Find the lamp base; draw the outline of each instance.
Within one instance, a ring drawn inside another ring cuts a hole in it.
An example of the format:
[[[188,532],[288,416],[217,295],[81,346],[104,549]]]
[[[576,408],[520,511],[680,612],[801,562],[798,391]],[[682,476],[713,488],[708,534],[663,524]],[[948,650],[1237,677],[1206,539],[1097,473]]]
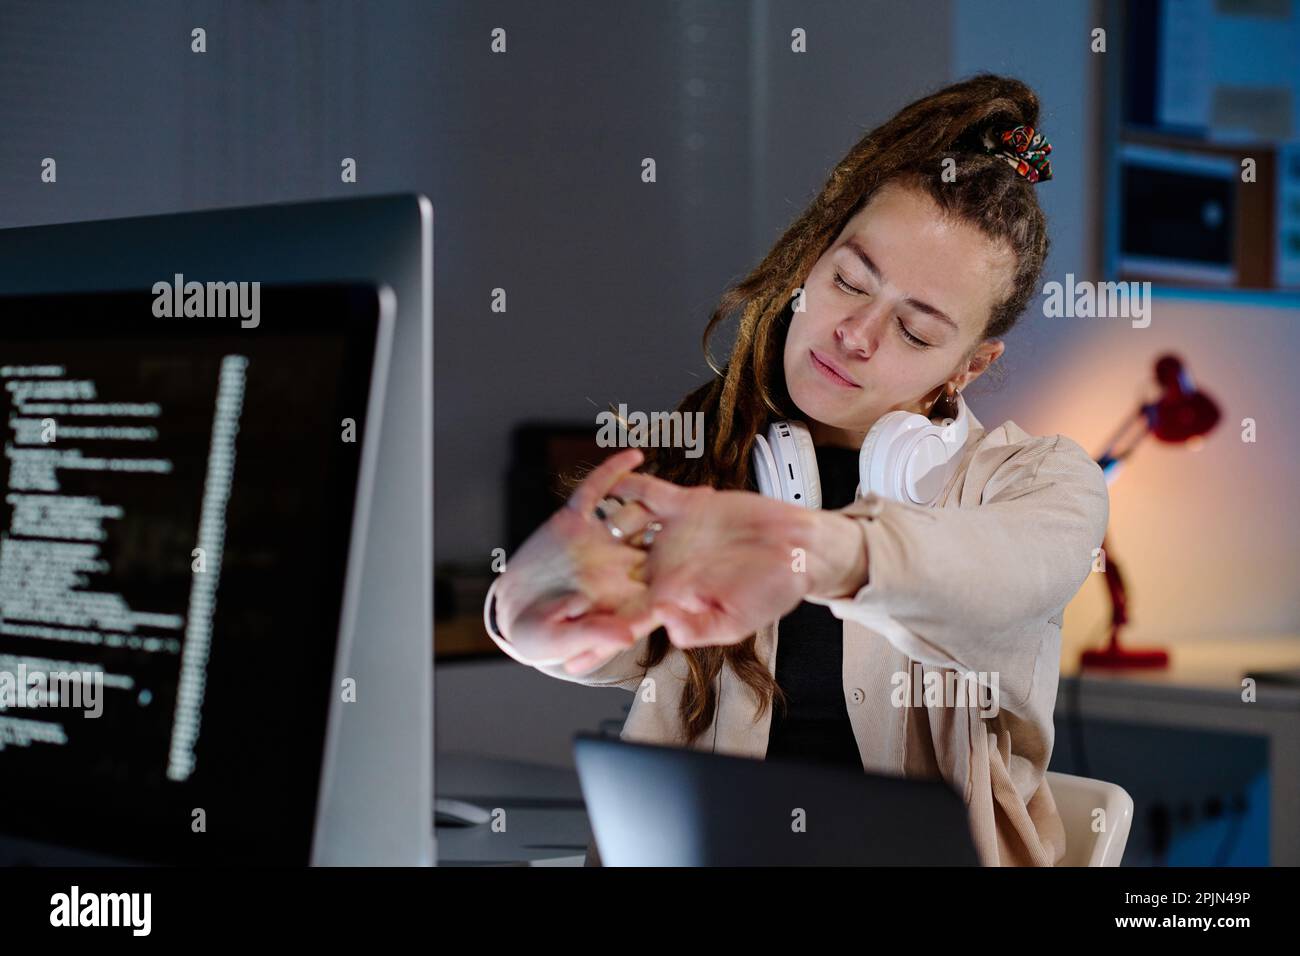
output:
[[[1103,650],[1088,650],[1082,654],[1081,665],[1086,668],[1122,669],[1139,668],[1164,668],[1168,666],[1169,660],[1168,652],[1161,648],[1135,649],[1126,649],[1113,643]]]

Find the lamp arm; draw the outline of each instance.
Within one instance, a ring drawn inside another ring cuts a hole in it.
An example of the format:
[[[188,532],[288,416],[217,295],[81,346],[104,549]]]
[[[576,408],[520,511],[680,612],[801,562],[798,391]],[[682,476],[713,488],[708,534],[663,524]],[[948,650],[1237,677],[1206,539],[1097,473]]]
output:
[[[1105,473],[1109,468],[1129,455],[1150,431],[1150,406],[1143,405],[1138,408],[1136,415],[1126,420],[1107,445],[1105,451],[1095,460]],[[1140,422],[1142,427],[1127,442],[1121,450],[1116,451],[1117,447]]]

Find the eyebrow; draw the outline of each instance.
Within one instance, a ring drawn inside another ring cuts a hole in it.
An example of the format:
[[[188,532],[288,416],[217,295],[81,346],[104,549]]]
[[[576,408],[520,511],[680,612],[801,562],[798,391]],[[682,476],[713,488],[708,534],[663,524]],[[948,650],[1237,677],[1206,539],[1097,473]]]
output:
[[[927,303],[909,297],[903,300],[908,305],[916,310],[929,315],[948,324],[955,330],[960,331],[958,324],[943,311]],[[864,249],[859,245],[855,239],[850,238],[844,245],[859,258],[877,282],[883,284],[884,280],[883,275]]]

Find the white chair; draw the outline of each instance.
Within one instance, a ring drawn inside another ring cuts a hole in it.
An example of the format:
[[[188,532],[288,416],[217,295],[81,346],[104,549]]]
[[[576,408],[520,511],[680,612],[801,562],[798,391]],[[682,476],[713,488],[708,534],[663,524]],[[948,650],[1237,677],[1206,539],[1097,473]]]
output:
[[[1130,830],[1134,807],[1132,799],[1123,788],[1115,784],[1095,779],[1048,771],[1046,777],[1066,831],[1066,853],[1057,866],[1095,866],[1116,867],[1120,865]],[[1104,810],[1105,832],[1094,832],[1093,820],[1097,808]]]

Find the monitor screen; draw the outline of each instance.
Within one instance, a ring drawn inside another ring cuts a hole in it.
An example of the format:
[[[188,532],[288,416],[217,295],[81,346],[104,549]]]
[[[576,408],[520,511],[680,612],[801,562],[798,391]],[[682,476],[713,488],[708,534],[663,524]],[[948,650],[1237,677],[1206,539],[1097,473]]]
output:
[[[145,862],[306,863],[310,853],[332,702],[367,692],[336,675],[345,587],[366,430],[379,424],[367,417],[380,332],[379,289],[355,285],[265,286],[244,291],[246,308],[195,316],[180,281],[170,290],[0,298],[0,400],[3,404],[4,453],[0,467],[0,833]]]

